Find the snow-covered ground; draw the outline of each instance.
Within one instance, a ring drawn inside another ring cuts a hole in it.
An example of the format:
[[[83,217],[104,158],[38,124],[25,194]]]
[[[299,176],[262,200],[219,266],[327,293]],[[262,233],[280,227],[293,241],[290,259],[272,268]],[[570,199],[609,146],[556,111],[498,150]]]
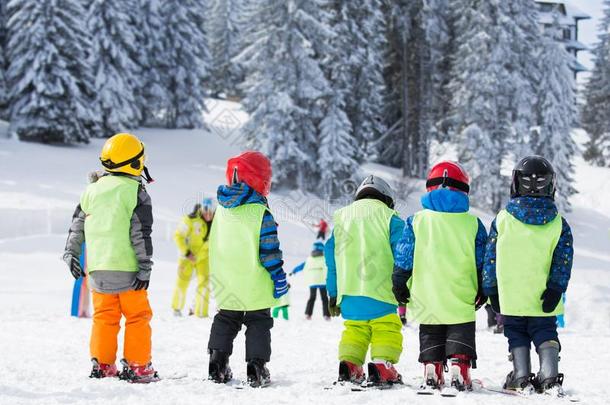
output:
[[[182,379],[168,379],[152,385],[131,385],[114,380],[89,380],[88,344],[91,320],[68,317],[73,280],[60,258],[73,209],[86,182],[86,173],[99,167],[97,157],[103,141],[97,140],[83,147],[58,147],[24,143],[0,138],[0,404],[127,403],[131,404],[248,403],[323,403],[342,404],[363,403],[444,403],[448,401],[466,404],[507,403],[560,403],[564,401],[551,398],[519,398],[476,391],[459,398],[419,397],[409,388],[361,393],[323,390],[337,377],[337,345],[342,328],[342,321],[323,322],[318,301],[313,322],[304,320],[303,312],[308,291],[302,276],[291,279],[291,321],[278,320],[273,330],[273,356],[269,367],[275,384],[264,390],[238,390],[208,383],[206,346],[211,319],[176,318],[171,315],[170,302],[176,271],[176,252],[170,237],[177,220],[204,194],[212,194],[223,180],[226,158],[240,149],[240,136],[231,129],[247,118],[229,103],[214,104],[207,119],[214,124],[212,132],[151,129],[136,131],[146,143],[149,169],[156,182],[148,187],[154,206],[155,267],[149,296],[155,313],[153,321],[153,361],[162,376],[188,375]],[[576,179],[580,194],[574,198],[574,212],[567,216],[575,232],[576,259],[567,304],[567,328],[559,332],[563,347],[561,369],[566,375],[564,387],[586,404],[607,404],[610,354],[606,347],[610,339],[610,186],[610,170],[589,167],[578,157]],[[271,204],[280,225],[280,236],[288,269],[306,258],[315,232],[308,225],[333,208],[297,193],[273,194]],[[479,367],[473,373],[475,378],[487,378],[500,382],[509,370],[505,339],[486,330],[484,312],[479,313],[478,339]],[[398,367],[408,385],[415,385],[422,371],[417,361],[418,347],[417,329],[411,326],[405,331],[404,352]],[[231,364],[236,378],[245,378],[243,333],[237,340]],[[416,194],[401,205],[403,216],[418,209]],[[384,172],[377,165],[364,168]]]

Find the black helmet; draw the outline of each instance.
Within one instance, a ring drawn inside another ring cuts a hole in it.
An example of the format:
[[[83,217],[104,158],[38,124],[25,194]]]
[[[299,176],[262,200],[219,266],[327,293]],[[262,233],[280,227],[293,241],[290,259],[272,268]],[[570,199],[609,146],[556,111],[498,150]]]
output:
[[[552,164],[547,160],[540,156],[533,155],[523,158],[515,167],[512,175],[511,194],[511,198],[522,196],[545,197],[554,198],[556,187],[556,175]]]
[[[356,191],[355,200],[358,200],[366,198],[372,198],[377,199],[385,203],[390,208],[394,209],[394,192],[391,187],[386,181],[379,177],[374,175],[368,175],[362,182]]]

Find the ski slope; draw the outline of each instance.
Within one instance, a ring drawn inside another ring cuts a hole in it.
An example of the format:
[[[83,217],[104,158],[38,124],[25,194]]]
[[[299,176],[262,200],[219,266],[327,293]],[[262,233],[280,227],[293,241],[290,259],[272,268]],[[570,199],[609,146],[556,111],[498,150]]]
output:
[[[155,265],[149,294],[153,310],[153,363],[165,381],[148,385],[132,385],[114,380],[89,380],[90,369],[88,343],[91,320],[68,317],[73,279],[60,259],[72,211],[86,183],[87,172],[98,168],[97,155],[104,141],[95,139],[89,146],[61,147],[22,143],[0,137],[0,404],[188,404],[192,403],[331,404],[439,404],[443,403],[478,404],[563,403],[567,401],[548,397],[519,398],[485,392],[474,392],[455,399],[417,396],[409,386],[418,384],[422,367],[417,363],[418,347],[417,329],[411,326],[405,331],[404,352],[398,367],[408,385],[402,389],[356,393],[324,389],[337,377],[337,346],[343,326],[341,320],[323,321],[318,300],[313,321],[305,321],[303,313],[308,291],[302,275],[291,278],[291,321],[278,320],[272,332],[273,352],[270,368],[274,385],[263,390],[239,390],[206,382],[208,357],[205,350],[212,320],[172,317],[170,302],[175,279],[177,254],[170,237],[177,221],[204,194],[212,195],[224,178],[224,165],[228,156],[240,150],[241,141],[235,129],[246,118],[234,104],[220,102],[212,106],[208,119],[212,126],[212,132],[151,129],[136,131],[146,143],[149,169],[156,182],[148,187],[154,206]],[[610,393],[607,383],[610,355],[606,347],[610,339],[610,170],[589,167],[577,157],[576,187],[582,192],[574,198],[574,212],[567,216],[575,232],[576,259],[566,307],[567,328],[559,332],[563,347],[561,369],[566,375],[564,387],[584,404],[607,404]],[[280,226],[280,235],[288,271],[307,256],[316,233],[309,224],[333,211],[329,205],[298,193],[273,193],[270,202]],[[510,368],[505,339],[486,330],[484,311],[479,312],[477,340],[479,359],[473,378],[488,378],[500,383]],[[237,338],[231,362],[235,378],[245,378],[243,333]],[[403,216],[418,210],[417,193],[401,203]],[[396,173],[373,164],[363,168],[392,178]],[[493,216],[481,213],[488,223]]]

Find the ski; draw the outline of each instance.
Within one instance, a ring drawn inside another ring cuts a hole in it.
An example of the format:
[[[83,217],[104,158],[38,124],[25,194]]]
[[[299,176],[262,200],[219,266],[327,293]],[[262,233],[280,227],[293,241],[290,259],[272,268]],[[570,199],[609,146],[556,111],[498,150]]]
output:
[[[501,387],[490,384],[486,384],[483,380],[477,379],[473,381],[473,385],[484,391],[506,395],[511,396],[516,396],[524,398],[537,398],[540,396],[551,397],[555,397],[559,399],[564,399],[570,402],[576,403],[580,402],[580,398],[570,395],[561,390],[556,393],[547,392],[540,394],[536,394],[535,391],[525,391],[521,392],[512,390],[505,389]]]

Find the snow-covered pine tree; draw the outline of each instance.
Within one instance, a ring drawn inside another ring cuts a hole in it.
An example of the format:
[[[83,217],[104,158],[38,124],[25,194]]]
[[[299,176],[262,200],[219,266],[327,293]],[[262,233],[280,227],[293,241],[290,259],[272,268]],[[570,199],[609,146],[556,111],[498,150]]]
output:
[[[507,180],[501,173],[502,161],[507,151],[507,141],[511,139],[513,133],[510,110],[513,88],[510,82],[511,73],[506,62],[506,44],[501,43],[509,37],[502,30],[499,0],[482,1],[478,0],[469,0],[458,3],[452,3],[454,15],[459,16],[456,25],[456,41],[459,45],[453,57],[452,80],[448,87],[453,93],[453,121],[457,124],[458,136],[456,140],[459,161],[465,166],[471,177],[471,195],[475,205],[496,210],[501,208],[507,188]]]
[[[318,144],[317,124],[321,118],[316,112],[320,110],[316,105],[325,96],[329,86],[315,54],[316,44],[328,40],[328,30],[312,12],[321,10],[325,0],[299,1],[267,0],[263,6],[267,12],[268,26],[266,36],[259,44],[259,49],[247,63],[245,67],[256,80],[248,79],[253,84],[242,103],[251,118],[243,128],[246,137],[272,160],[274,167],[274,182],[279,186],[304,190],[313,190],[318,186],[319,170],[316,163]]]
[[[9,118],[8,99],[8,90],[6,80],[6,74],[7,62],[5,57],[7,30],[6,26],[8,18],[7,17],[6,0],[2,0],[0,3],[0,119],[6,120]]]
[[[85,22],[86,12],[79,2],[67,0],[11,0],[8,4],[8,12],[11,17],[8,23],[9,38],[7,48],[9,62],[8,79],[10,87],[11,109],[11,132],[17,134],[20,139],[29,141],[69,143],[87,142],[98,121],[97,111],[92,100],[93,88],[92,68],[86,57],[86,51],[91,45]]]
[[[510,76],[509,82],[513,85],[510,107],[512,125],[514,129],[512,152],[519,158],[532,152],[528,139],[530,129],[536,122],[535,107],[541,78],[545,66],[540,64],[541,37],[536,6],[532,0],[512,0],[500,2],[500,10],[503,17],[498,20],[503,32],[500,42],[501,46],[506,47],[501,51],[505,56],[505,63]]]
[[[388,47],[386,31],[388,22],[384,15],[384,6],[381,0],[364,0],[360,1],[342,1],[340,12],[347,26],[347,31],[344,37],[345,46],[352,51],[345,68],[350,74],[351,89],[346,98],[346,111],[352,124],[354,135],[361,148],[362,154],[361,158],[370,161],[377,159],[379,144],[375,145],[374,141],[386,132],[387,126],[384,120],[384,104],[386,88],[384,81],[384,70]]]
[[[540,68],[545,73],[541,75],[538,99],[539,124],[535,141],[531,146],[534,153],[547,158],[553,165],[557,174],[557,190],[556,200],[560,209],[566,211],[570,210],[569,197],[577,192],[572,185],[573,181],[574,167],[572,160],[577,149],[571,134],[572,127],[576,117],[577,113],[573,74],[569,66],[571,57],[562,43],[557,40],[561,38],[561,34],[556,15],[555,20],[555,29],[544,38],[542,45],[542,51],[539,58]]]
[[[141,114],[137,100],[136,93],[142,87],[140,67],[137,62],[138,54],[136,36],[137,27],[133,24],[130,16],[133,11],[138,9],[134,0],[93,0],[90,5],[88,19],[88,25],[92,38],[92,48],[90,61],[95,70],[95,90],[102,116],[102,125],[104,136],[110,136],[117,132],[138,127],[141,120]]]
[[[168,93],[165,108],[166,128],[206,128],[203,119],[203,113],[205,109],[205,98],[207,94],[206,82],[209,78],[210,55],[208,49],[203,19],[206,9],[206,4],[204,0],[167,0],[162,3],[161,10],[161,15],[165,16],[163,41],[166,52],[166,68],[163,75],[164,87]]]
[[[337,197],[346,191],[345,182],[355,178],[359,172],[358,155],[358,146],[352,132],[352,127],[345,110],[345,98],[348,90],[346,73],[344,65],[350,54],[349,48],[343,48],[343,39],[336,33],[345,32],[345,24],[339,13],[340,8],[338,0],[327,2],[328,13],[324,13],[319,20],[334,32],[328,35],[328,41],[316,41],[318,55],[322,55],[321,62],[322,69],[330,85],[322,109],[323,118],[319,124],[318,166],[320,170],[320,178],[323,189],[319,190],[326,197],[332,198]],[[322,8],[325,4],[319,4]]]
[[[604,0],[604,16],[599,25],[598,41],[593,51],[595,63],[584,92],[585,103],[582,107],[581,118],[583,127],[587,132],[589,137],[584,155],[587,160],[601,166],[610,166],[610,0]]]
[[[240,10],[239,0],[210,0],[208,17],[206,20],[206,30],[211,56],[211,75],[214,79],[210,83],[212,93],[216,95],[223,93],[230,96],[234,96],[238,94],[237,86],[241,83],[242,79],[240,70],[238,66],[232,62],[233,58],[238,54],[239,50],[238,26],[239,24],[238,13]]]
[[[138,29],[137,33],[138,49],[138,63],[141,68],[141,79],[138,83],[142,86],[136,93],[143,125],[158,126],[164,124],[164,108],[167,103],[168,93],[164,87],[163,75],[165,71],[166,55],[163,38],[164,26],[163,19],[160,13],[161,2],[157,0],[138,0],[141,12],[136,14]]]

